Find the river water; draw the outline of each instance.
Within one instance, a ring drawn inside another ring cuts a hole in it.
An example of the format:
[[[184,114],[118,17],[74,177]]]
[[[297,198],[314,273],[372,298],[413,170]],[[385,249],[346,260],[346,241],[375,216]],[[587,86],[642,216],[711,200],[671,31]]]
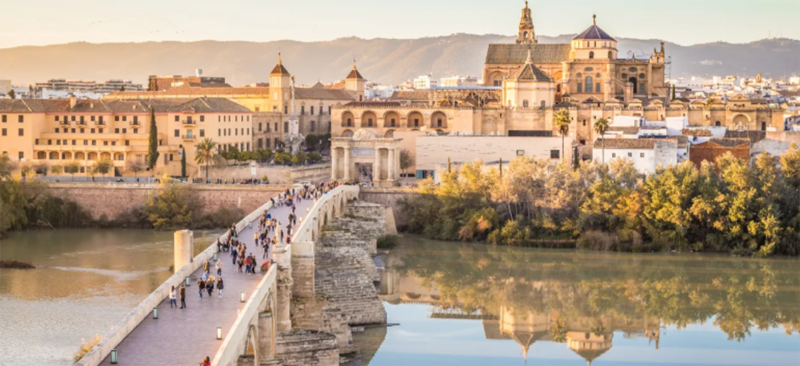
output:
[[[756,260],[714,255],[678,254],[630,254],[531,249],[431,241],[407,236],[388,256],[380,290],[388,315],[388,322],[400,325],[355,336],[356,344],[370,349],[365,352],[365,362],[372,366],[395,365],[586,365],[786,365],[800,365],[800,261],[793,259]]]
[[[80,229],[15,233],[0,242],[0,259],[12,259],[32,263],[40,267],[31,270],[0,269],[0,365],[70,365],[82,339],[90,340],[97,334],[104,334],[171,275],[169,268],[173,260],[173,233],[146,230],[97,229]],[[214,233],[195,232],[195,251],[199,253],[212,239]]]

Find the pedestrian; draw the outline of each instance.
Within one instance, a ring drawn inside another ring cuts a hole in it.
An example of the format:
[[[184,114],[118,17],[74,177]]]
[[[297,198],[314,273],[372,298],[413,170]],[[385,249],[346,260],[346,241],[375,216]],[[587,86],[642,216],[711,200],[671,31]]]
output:
[[[237,252],[237,247],[236,249],[235,247],[231,249],[232,265],[234,265],[236,264],[236,260],[238,255]]]
[[[170,304],[170,308],[177,307],[176,292],[175,286],[171,286],[171,289],[169,294]]]
[[[216,286],[218,290],[219,298],[222,298],[223,288],[224,290],[224,285],[222,277],[217,278],[217,282]]]
[[[222,260],[218,258],[216,264],[217,275],[220,276],[221,276],[222,266],[221,261]]]
[[[182,309],[186,308],[185,297],[185,286],[182,284],[180,287],[179,295],[181,303],[181,305],[180,309]]]
[[[245,273],[250,273],[251,260],[249,256],[247,256],[244,261],[245,263]]]
[[[258,264],[257,259],[251,252],[251,261],[252,263],[251,268],[251,272],[252,274],[256,274],[256,269]]]
[[[214,289],[214,278],[212,277],[211,276],[205,284],[206,289],[209,297],[211,296]]]
[[[211,366],[210,359],[207,355],[204,360],[201,362],[200,366]]]
[[[205,281],[209,278],[210,274],[207,269],[203,274],[202,276],[202,280]]]
[[[242,257],[240,257],[237,263],[238,263],[238,272],[241,273],[242,271],[243,265],[243,261]]]
[[[199,279],[197,283],[199,295],[201,299],[203,297],[203,293],[205,289],[205,282],[202,278],[200,279]]]
[[[258,246],[259,242],[259,237],[258,233],[254,233],[254,238],[255,246]]]
[[[204,268],[203,266],[204,272],[208,272],[209,270],[209,263],[208,258],[204,263]]]

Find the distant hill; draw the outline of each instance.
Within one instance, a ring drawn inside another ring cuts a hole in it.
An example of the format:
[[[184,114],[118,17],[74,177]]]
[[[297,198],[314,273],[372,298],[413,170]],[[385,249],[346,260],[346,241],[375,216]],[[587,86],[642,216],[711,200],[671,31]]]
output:
[[[352,37],[320,42],[275,41],[271,42],[213,41],[183,42],[107,43],[103,44],[77,43],[43,46],[28,46],[0,49],[0,79],[11,79],[14,84],[26,84],[53,78],[82,79],[99,81],[111,78],[122,78],[145,84],[148,75],[193,74],[196,68],[202,68],[206,76],[225,76],[233,86],[268,80],[268,74],[275,65],[277,53],[282,52],[284,64],[298,79],[299,83],[331,82],[345,77],[350,70],[353,57],[357,58],[359,70],[365,78],[378,82],[396,84],[426,73],[439,77],[457,74],[480,77],[488,43],[512,43],[513,36],[456,34],[448,36],[413,39],[363,39]],[[800,72],[800,40],[772,39],[742,44],[732,44],[722,42],[684,46],[666,43],[667,56],[672,56],[672,76],[745,74],[750,76],[760,71],[764,76],[781,77]],[[629,51],[642,52],[649,55],[659,44],[659,40],[619,39],[619,54],[624,57]],[[562,35],[555,37],[540,36],[541,43],[567,43],[575,35]]]

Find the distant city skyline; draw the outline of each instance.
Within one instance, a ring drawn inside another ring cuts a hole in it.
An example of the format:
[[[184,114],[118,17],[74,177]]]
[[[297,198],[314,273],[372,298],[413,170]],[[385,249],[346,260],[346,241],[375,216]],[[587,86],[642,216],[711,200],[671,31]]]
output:
[[[166,1],[144,0],[124,5],[111,1],[89,0],[60,1],[30,0],[25,2],[4,2],[0,7],[0,48],[80,42],[104,43],[162,41],[193,41],[204,40],[265,42],[278,40],[323,41],[352,36],[363,38],[414,38],[439,36],[457,33],[514,35],[524,0],[496,0],[491,2],[475,0],[406,0],[401,3],[382,0],[348,0],[344,1],[300,0],[289,2],[242,0],[233,2],[173,0]],[[800,0],[669,0],[658,2],[623,0],[565,0],[558,2],[530,1],[536,34],[550,36],[579,33],[590,25],[592,13],[597,14],[598,25],[618,38],[660,39],[684,45],[714,42],[746,43],[771,36],[800,39]]]

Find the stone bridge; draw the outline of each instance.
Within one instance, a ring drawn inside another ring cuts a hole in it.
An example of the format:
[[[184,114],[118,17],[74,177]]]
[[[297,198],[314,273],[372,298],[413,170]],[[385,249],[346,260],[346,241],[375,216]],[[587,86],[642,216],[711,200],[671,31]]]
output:
[[[350,327],[386,323],[386,315],[373,282],[376,274],[372,256],[376,251],[376,239],[386,232],[386,215],[392,212],[380,205],[358,201],[359,188],[355,186],[338,186],[315,201],[305,200],[298,204],[297,212],[300,217],[290,244],[280,244],[271,251],[275,262],[261,277],[243,274],[223,265],[226,285],[226,299],[199,298],[193,282],[202,274],[202,263],[219,255],[214,245],[192,259],[191,231],[175,232],[175,274],[160,286],[104,337],[76,366],[92,366],[104,364],[137,365],[146,364],[195,365],[206,355],[212,355],[212,365],[236,366],[243,365],[338,365],[340,360],[356,355]],[[269,201],[236,224],[242,241],[255,232],[251,224],[267,209],[283,224],[290,209],[286,207],[273,208]],[[187,310],[170,309],[164,305],[170,288],[187,282]],[[154,308],[162,311],[156,318]]]

